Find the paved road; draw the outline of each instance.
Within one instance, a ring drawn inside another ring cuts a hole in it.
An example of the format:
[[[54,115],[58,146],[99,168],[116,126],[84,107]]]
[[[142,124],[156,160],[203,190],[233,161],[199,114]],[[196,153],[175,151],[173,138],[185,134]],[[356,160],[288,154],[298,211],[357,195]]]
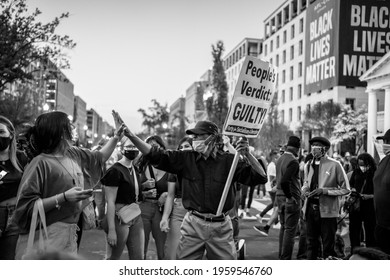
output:
[[[253,225],[258,225],[258,221],[255,219],[244,219],[240,219],[240,229],[239,238],[242,238],[246,240],[246,255],[245,259],[252,260],[274,260],[278,259],[278,242],[279,228],[271,228],[268,237],[263,236],[253,229]],[[95,260],[101,260],[105,258],[105,233],[101,230],[96,230],[84,231],[80,249],[80,255],[86,259]],[[255,198],[252,204],[251,213],[254,216],[262,210],[270,201],[266,199]],[[147,258],[153,260],[157,259],[153,238],[151,238]],[[293,255],[293,259],[295,259],[298,245],[298,240],[296,240]],[[122,255],[122,259],[128,259],[126,248]],[[349,240],[345,242],[349,244]],[[268,213],[271,214],[272,210]]]

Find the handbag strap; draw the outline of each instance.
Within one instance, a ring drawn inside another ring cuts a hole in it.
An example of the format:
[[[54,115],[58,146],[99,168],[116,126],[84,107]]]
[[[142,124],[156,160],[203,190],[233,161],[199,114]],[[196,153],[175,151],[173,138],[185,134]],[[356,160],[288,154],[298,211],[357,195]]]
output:
[[[132,167],[133,172],[132,172],[134,177],[135,193],[136,198],[136,202],[138,203],[139,189],[138,181],[137,178],[135,168],[133,164],[132,163],[131,169]],[[131,173],[129,169],[130,175],[131,177]]]
[[[149,171],[151,178],[153,178],[156,182],[156,179],[152,168],[151,165],[148,165]]]
[[[44,237],[42,233],[42,227],[45,234],[45,238],[48,239],[48,235],[47,231],[45,213],[44,211],[42,199],[41,200],[40,198],[35,201],[33,211],[30,227],[30,231],[29,233],[27,247],[27,251],[31,250],[33,248],[34,240],[38,222],[38,217],[40,218],[39,233],[40,246],[43,246],[43,239]]]

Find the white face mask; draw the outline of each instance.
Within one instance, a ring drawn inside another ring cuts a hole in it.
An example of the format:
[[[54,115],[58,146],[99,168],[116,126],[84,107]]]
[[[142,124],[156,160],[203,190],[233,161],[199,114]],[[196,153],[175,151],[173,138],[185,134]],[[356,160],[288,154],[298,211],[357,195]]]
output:
[[[364,173],[368,170],[368,167],[364,166],[359,166],[360,170]]]
[[[390,144],[382,144],[383,152],[386,156],[389,152],[390,154]]]
[[[208,146],[205,145],[205,140],[196,140],[198,141],[193,141],[193,149],[198,152],[201,153],[205,153],[208,147]]]

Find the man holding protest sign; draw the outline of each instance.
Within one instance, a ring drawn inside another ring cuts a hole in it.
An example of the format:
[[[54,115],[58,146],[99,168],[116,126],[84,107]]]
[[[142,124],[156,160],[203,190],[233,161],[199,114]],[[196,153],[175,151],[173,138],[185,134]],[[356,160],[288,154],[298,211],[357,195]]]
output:
[[[220,148],[221,142],[221,137],[215,124],[209,121],[199,121],[193,129],[189,129],[185,132],[194,137],[193,145],[194,151],[163,150],[151,146],[140,139],[127,129],[125,133],[153,165],[160,170],[176,174],[182,179],[182,197],[183,205],[188,211],[183,221],[181,229],[182,235],[178,248],[177,259],[202,259],[205,251],[207,259],[236,259],[237,255],[233,238],[233,228],[228,212],[234,207],[235,189],[229,185],[227,193],[226,203],[223,204],[221,213],[217,214],[217,207],[220,202],[222,194],[233,160],[233,154],[223,152]],[[247,141],[241,140],[236,147],[237,151],[245,160],[239,160],[232,181],[252,186],[267,182],[265,171],[254,156],[249,153],[249,145]]]

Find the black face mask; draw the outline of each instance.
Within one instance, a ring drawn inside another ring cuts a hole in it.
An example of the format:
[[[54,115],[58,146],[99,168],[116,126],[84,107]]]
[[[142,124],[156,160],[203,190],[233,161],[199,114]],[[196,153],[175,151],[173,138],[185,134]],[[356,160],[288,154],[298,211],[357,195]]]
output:
[[[132,160],[133,160],[138,156],[139,152],[140,151],[132,150],[130,151],[124,151],[123,154],[127,159]]]
[[[11,138],[9,137],[0,137],[0,151],[3,151],[8,148],[11,142]]]

